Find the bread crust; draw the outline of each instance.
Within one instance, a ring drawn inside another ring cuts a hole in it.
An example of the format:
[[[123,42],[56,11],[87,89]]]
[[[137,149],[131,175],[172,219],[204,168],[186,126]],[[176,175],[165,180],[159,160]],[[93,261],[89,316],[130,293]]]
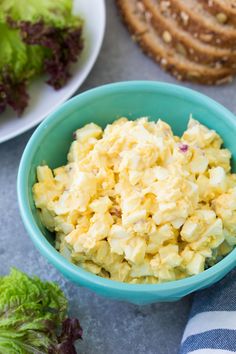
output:
[[[179,80],[186,80],[209,85],[216,84],[221,84],[229,82],[232,80],[232,70],[228,68],[212,68],[205,65],[194,63],[178,54],[174,49],[169,47],[163,42],[158,34],[154,29],[151,24],[148,17],[145,13],[143,3],[136,0],[116,0],[116,1],[124,22],[127,26],[132,35],[133,39],[140,45],[143,50],[147,54],[162,66],[162,68],[169,72]]]
[[[207,64],[213,67],[219,68],[220,67],[229,67],[235,70],[236,66],[236,52],[226,48],[218,48],[214,46],[207,44],[203,43],[184,30],[179,26],[177,21],[171,17],[171,14],[167,7],[162,7],[160,1],[146,0],[142,0],[143,3],[147,12],[151,15],[149,15],[152,24],[161,37],[167,31],[170,35],[171,39],[169,45],[175,48],[175,50],[184,56],[193,61],[199,63]]]
[[[172,14],[181,26],[190,33],[196,38],[200,39],[202,42],[217,46],[218,47],[225,48],[236,49],[236,29],[231,26],[219,24],[208,21],[205,17],[200,15],[197,11],[193,11],[187,4],[187,0],[186,1],[178,0],[161,0],[169,3],[169,7]],[[196,0],[196,5],[200,6],[200,2]]]
[[[236,28],[236,5],[234,8],[232,5],[230,6],[227,0],[223,2],[224,1],[214,0],[199,0],[205,9],[215,16],[218,16],[219,20],[222,24],[230,24]],[[226,17],[221,22],[219,14],[224,14]]]

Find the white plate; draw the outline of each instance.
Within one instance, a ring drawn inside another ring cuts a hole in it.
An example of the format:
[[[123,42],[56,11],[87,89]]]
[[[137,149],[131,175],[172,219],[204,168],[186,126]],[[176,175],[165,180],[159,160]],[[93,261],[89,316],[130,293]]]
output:
[[[30,96],[29,104],[21,118],[17,117],[11,109],[7,109],[4,113],[0,115],[0,143],[16,136],[24,132],[38,124],[40,122],[52,111],[59,105],[68,99],[78,88],[86,78],[95,62],[100,50],[104,35],[105,25],[105,5],[104,0],[75,0],[74,4],[75,12],[81,15],[81,17],[85,20],[84,31],[84,49],[79,58],[78,62],[71,66],[72,77],[63,88],[57,91],[46,84],[43,78],[37,80],[32,83],[28,89]]]

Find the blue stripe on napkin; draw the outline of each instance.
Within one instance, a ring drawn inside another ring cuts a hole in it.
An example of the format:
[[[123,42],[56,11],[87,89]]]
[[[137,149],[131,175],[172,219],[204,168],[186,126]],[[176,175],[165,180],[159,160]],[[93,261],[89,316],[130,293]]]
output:
[[[185,329],[180,350],[180,354],[186,354],[194,352],[194,354],[201,354],[210,353],[210,349],[219,353],[225,353],[236,352],[236,270],[234,270],[222,280],[208,289],[197,292],[194,296],[193,303],[188,322]]]
[[[204,349],[208,348],[213,349],[221,349],[230,351],[235,352],[236,350],[236,343],[235,338],[236,340],[235,330],[221,329],[216,329],[218,330],[213,330],[194,335],[189,336],[184,342],[181,349],[181,354],[187,354],[200,349]]]

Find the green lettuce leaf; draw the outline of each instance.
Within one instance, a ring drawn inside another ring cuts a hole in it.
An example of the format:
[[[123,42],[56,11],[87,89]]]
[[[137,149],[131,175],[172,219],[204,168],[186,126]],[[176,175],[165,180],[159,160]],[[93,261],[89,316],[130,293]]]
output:
[[[13,268],[10,275],[0,278],[0,354],[41,354],[45,353],[56,354],[62,354],[61,347],[66,348],[65,352],[71,354],[76,353],[73,342],[82,336],[82,331],[78,320],[71,320],[66,318],[67,308],[67,301],[63,293],[57,285],[51,282],[43,282],[37,277],[30,278],[25,274]],[[58,334],[58,330],[61,326],[65,333]],[[73,325],[69,326],[70,322]],[[68,325],[70,329],[68,332]]]
[[[0,96],[0,112],[5,110],[6,106],[9,105],[13,107],[19,115],[21,114],[28,102],[28,95],[26,89],[27,82],[32,78],[42,72],[43,68],[43,63],[45,59],[46,53],[44,49],[38,45],[30,46],[23,42],[19,30],[9,27],[9,25],[0,21]]]
[[[55,26],[59,28],[64,28],[70,26],[77,26],[82,24],[82,20],[77,16],[73,16],[73,1],[71,0],[17,0],[1,0],[1,9],[2,17],[4,17],[5,21],[9,18],[16,22],[17,21],[27,21],[32,23],[36,23],[42,20],[47,25]]]
[[[83,22],[80,17],[74,15],[72,10],[73,0],[0,0],[0,113],[5,110],[7,106],[11,106],[20,116],[28,103],[27,85],[30,79],[41,73],[45,73],[48,78],[47,83],[57,89],[65,85],[70,76],[70,65],[77,60],[80,53],[83,48],[83,41],[82,34]]]
[[[20,34],[19,30],[11,28],[5,23],[0,23],[0,68],[2,68],[2,72],[8,70],[11,74],[12,78],[17,81],[22,81],[38,74],[42,71],[42,66],[44,56],[45,58],[45,53],[42,47],[36,45],[34,46],[29,46],[23,42]]]

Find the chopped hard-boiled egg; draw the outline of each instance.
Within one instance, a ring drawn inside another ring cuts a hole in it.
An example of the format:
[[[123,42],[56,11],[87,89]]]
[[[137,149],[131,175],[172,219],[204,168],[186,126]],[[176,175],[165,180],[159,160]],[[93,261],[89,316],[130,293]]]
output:
[[[236,242],[236,175],[230,173],[230,152],[226,149],[221,148],[222,141],[218,134],[191,118],[187,129],[181,137],[174,136],[170,126],[163,121],[149,122],[147,118],[141,118],[135,121],[122,118],[103,129],[92,122],[77,130],[69,152],[67,165],[52,170],[47,166],[38,166],[37,171],[38,182],[33,187],[35,204],[40,211],[43,224],[57,235],[56,246],[62,254],[85,269],[98,275],[115,280],[133,283],[155,283],[180,279],[201,272],[231,251]]]

